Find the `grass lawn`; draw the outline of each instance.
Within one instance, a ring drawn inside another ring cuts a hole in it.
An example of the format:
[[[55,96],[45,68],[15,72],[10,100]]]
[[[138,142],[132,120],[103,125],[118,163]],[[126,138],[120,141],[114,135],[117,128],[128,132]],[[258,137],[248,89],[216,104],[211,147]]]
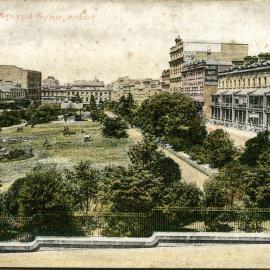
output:
[[[35,164],[39,162],[44,163],[57,163],[59,166],[67,168],[77,163],[81,160],[89,160],[97,166],[103,166],[111,164],[125,166],[129,162],[127,154],[128,148],[131,143],[130,138],[124,138],[119,140],[114,138],[107,138],[103,137],[101,131],[102,127],[101,124],[90,121],[85,121],[81,122],[72,122],[68,123],[60,122],[56,122],[47,124],[37,125],[33,128],[24,126],[23,131],[17,132],[15,127],[1,130],[0,139],[7,139],[7,142],[1,144],[3,147],[12,148],[27,146],[32,146],[34,151],[34,157],[29,159],[17,161],[4,162],[0,163],[0,180],[4,184],[2,188],[5,189],[16,179],[23,176],[32,169]],[[76,135],[63,136],[63,130],[66,125],[72,131],[76,131]],[[42,146],[46,138],[52,146],[51,148],[46,148]],[[91,135],[92,141],[85,144],[84,137],[87,135]],[[21,139],[26,141],[11,143],[8,139]]]

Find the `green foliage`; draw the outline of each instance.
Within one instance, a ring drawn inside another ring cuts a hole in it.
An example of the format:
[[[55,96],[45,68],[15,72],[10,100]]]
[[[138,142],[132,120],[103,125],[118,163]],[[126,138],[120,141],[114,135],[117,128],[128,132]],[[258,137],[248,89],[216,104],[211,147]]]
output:
[[[149,212],[154,206],[158,205],[161,199],[161,192],[163,188],[162,181],[161,177],[157,177],[149,171],[142,169],[132,167],[127,170],[117,175],[117,178],[112,178],[111,190],[110,191],[111,195],[110,198],[112,204],[111,211],[128,212]]]
[[[46,168],[40,165],[35,168],[32,172],[25,177],[17,180],[14,182],[5,195],[5,201],[8,212],[13,215],[24,217],[28,217],[30,218],[20,225],[23,229],[34,235],[42,234],[43,235],[68,235],[71,233],[81,233],[77,228],[70,216],[70,212],[72,209],[72,201],[64,179],[61,173],[56,167]]]
[[[192,147],[188,153],[191,159],[195,161],[199,164],[203,164],[207,163],[207,153],[205,147],[200,145],[196,145]]]
[[[270,153],[268,152],[264,152],[259,158],[257,161],[257,164],[255,168],[249,169],[253,172],[253,176],[247,184],[246,191],[246,193],[248,197],[248,203],[250,207],[254,207],[253,206],[262,208],[266,208],[270,207]]]
[[[260,132],[257,136],[247,141],[245,145],[245,149],[240,158],[241,162],[250,166],[255,166],[257,161],[262,153],[270,150],[270,133],[269,131],[265,131],[264,132]]]
[[[245,192],[248,184],[252,177],[252,173],[246,165],[241,165],[237,160],[228,164],[223,168],[219,172],[216,176],[206,182],[204,186],[205,198],[205,202],[206,206],[212,206],[221,207],[228,206],[232,207],[241,206],[245,206],[246,202],[246,196]]]
[[[135,105],[133,97],[131,93],[129,93],[127,97],[123,96],[120,99],[117,105],[116,109],[116,113],[120,115],[122,117],[128,122],[131,123],[133,122],[133,118],[134,114]]]
[[[144,137],[144,140],[131,147],[128,153],[130,159],[133,166],[143,168],[150,171],[155,175],[162,177],[164,184],[168,185],[172,183],[180,180],[181,176],[180,170],[178,164],[174,162],[171,158],[166,157],[163,152],[160,151],[157,144],[152,136]]]
[[[3,111],[0,115],[0,127],[6,127],[14,125],[17,125],[21,123],[22,119],[20,113],[22,112],[18,111]]]
[[[232,161],[236,158],[238,153],[237,149],[234,145],[233,141],[230,138],[228,133],[221,129],[217,129],[209,133],[205,140],[204,146],[207,153],[207,160],[210,165],[215,168],[221,168],[228,163]]]
[[[201,206],[203,195],[203,193],[195,184],[191,183],[182,182],[180,183],[174,183],[166,189],[166,195],[162,198],[164,207],[165,206],[174,207],[197,207]]]
[[[99,182],[100,174],[98,170],[93,167],[89,161],[81,162],[76,166],[75,165],[74,170],[68,170],[66,175],[70,191],[69,191],[73,199],[77,209],[83,211],[87,213],[96,206],[97,201],[97,197]]]
[[[166,141],[170,143],[178,150],[184,150],[194,145],[202,143],[206,135],[206,130],[202,118],[198,115],[195,103],[189,98],[181,94],[175,93],[173,94],[165,92],[154,96],[150,99],[143,102],[137,113],[136,120],[136,124],[146,132],[154,135],[158,137],[165,137]]]
[[[63,178],[61,173],[56,167],[48,168],[44,166],[39,165],[29,174],[25,177],[15,181],[9,189],[6,194],[6,198],[8,209],[12,214],[17,215],[29,216],[34,215],[40,213],[52,213],[65,211],[69,211],[71,207],[65,182]]]
[[[128,137],[127,132],[128,131],[126,131],[128,127],[125,121],[119,117],[114,118],[106,117],[105,117],[103,121],[103,125],[104,125],[102,132],[103,136],[108,137],[114,137],[118,139]]]

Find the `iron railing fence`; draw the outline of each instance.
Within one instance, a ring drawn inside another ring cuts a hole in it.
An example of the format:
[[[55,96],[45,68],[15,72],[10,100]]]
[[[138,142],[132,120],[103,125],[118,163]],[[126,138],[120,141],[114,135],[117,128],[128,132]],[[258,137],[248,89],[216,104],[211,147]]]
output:
[[[98,212],[86,214],[74,213],[39,214],[29,217],[20,217],[0,216],[0,241],[31,241],[37,236],[89,236],[138,237],[149,237],[155,232],[186,232],[190,231],[197,232],[270,232],[270,208],[264,209],[208,208],[187,208],[172,207],[168,208],[156,208],[148,213],[126,213],[104,212]]]

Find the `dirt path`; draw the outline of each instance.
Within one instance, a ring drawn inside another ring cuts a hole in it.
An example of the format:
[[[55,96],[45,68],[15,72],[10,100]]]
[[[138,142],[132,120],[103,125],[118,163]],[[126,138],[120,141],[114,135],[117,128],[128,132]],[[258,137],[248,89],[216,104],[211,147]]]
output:
[[[179,165],[181,169],[182,179],[186,182],[190,183],[194,183],[201,189],[203,189],[203,185],[205,181],[209,178],[208,176],[201,172],[170,152],[165,149],[161,149],[165,154],[167,156],[171,158]],[[128,134],[130,138],[131,139],[135,142],[141,141],[143,138],[143,136],[138,129],[133,128],[129,128],[131,129],[128,129]]]

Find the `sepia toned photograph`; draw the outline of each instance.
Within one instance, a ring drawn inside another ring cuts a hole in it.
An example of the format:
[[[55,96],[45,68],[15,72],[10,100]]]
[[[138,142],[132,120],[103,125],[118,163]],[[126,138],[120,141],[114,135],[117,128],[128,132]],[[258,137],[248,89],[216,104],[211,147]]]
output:
[[[76,0],[0,0],[0,251],[0,268],[134,268],[252,268],[270,268],[270,136],[270,0],[102,0]]]

